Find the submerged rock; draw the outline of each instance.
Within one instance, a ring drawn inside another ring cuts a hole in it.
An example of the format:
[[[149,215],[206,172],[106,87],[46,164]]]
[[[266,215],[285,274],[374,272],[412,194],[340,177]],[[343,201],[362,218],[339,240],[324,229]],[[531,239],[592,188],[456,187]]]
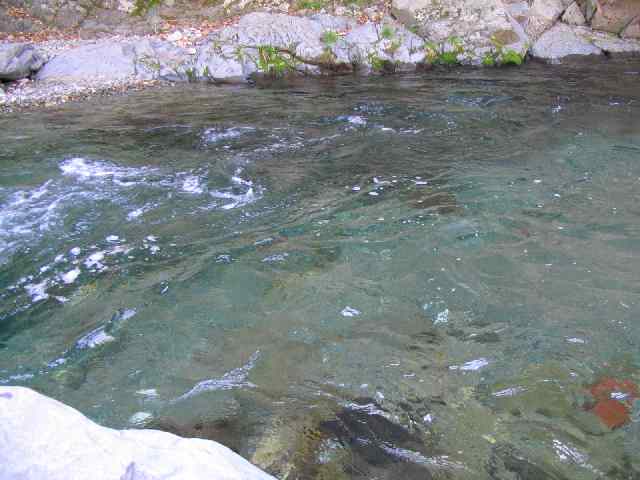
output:
[[[371,399],[363,398],[356,400],[337,413],[335,419],[326,420],[320,423],[321,431],[333,438],[351,452],[351,467],[359,471],[365,471],[392,464],[402,464],[402,473],[411,476],[402,478],[418,478],[429,479],[432,475],[427,466],[432,463],[424,442],[419,435],[388,419],[385,411]]]
[[[65,480],[74,479],[111,480],[115,479],[138,480],[201,479],[206,478],[224,480],[275,480],[227,448],[213,441],[197,439],[184,439],[171,434],[154,430],[115,430],[99,426],[72,408],[27,388],[17,387],[0,387],[0,455],[2,478]]]
[[[42,53],[33,46],[25,43],[10,43],[6,44],[0,44],[0,80],[11,81],[29,77],[44,65],[45,59]]]
[[[549,464],[535,462],[527,458],[527,456],[513,446],[506,444],[496,444],[492,449],[490,457],[488,462],[487,469],[492,478],[503,478],[499,474],[505,471],[512,473],[518,480],[568,480],[566,476]]]
[[[635,401],[640,395],[637,385],[628,379],[623,381],[608,377],[603,377],[596,383],[589,387],[589,391],[595,403],[593,406],[587,406],[587,409],[598,417],[602,423],[610,429],[618,428],[626,424],[631,420],[630,415],[631,410]]]

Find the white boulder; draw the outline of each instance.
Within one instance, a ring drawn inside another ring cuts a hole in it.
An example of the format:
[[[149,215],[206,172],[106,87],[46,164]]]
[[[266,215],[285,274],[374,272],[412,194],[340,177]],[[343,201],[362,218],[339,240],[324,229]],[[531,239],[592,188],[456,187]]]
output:
[[[572,27],[563,23],[558,23],[543,34],[534,44],[530,52],[533,57],[553,62],[569,56],[600,55],[603,53],[601,49],[593,44],[588,38],[583,37],[580,33],[580,27]]]
[[[198,439],[186,439],[164,432],[153,430],[116,430],[100,426],[72,408],[27,388],[19,387],[0,387],[0,478],[15,480],[200,480],[276,480],[226,447],[213,441]]]

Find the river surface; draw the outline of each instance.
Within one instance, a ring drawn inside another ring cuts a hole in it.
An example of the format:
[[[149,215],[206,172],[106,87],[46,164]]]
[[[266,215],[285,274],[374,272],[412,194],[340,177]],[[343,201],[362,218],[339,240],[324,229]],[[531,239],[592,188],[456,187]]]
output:
[[[278,477],[292,479],[546,479],[634,478],[640,474],[640,410],[634,390],[640,371],[640,61],[608,61],[595,64],[551,67],[532,64],[519,69],[445,70],[410,76],[291,81],[252,87],[176,86],[0,117],[0,384],[25,385],[72,405],[96,421],[112,427],[152,427],[220,440]]]

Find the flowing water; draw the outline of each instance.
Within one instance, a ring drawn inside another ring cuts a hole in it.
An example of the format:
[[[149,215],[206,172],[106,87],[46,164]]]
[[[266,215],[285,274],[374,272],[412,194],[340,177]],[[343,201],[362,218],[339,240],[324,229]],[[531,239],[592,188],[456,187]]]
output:
[[[412,76],[302,80],[251,87],[178,86],[0,118],[0,383],[28,386],[68,403],[102,424],[119,428],[148,426],[220,440],[280,478],[625,479],[640,475],[640,409],[632,390],[614,391],[640,380],[640,62],[612,60],[589,65],[438,71]],[[615,382],[608,392],[622,408],[622,418],[612,430],[614,410],[595,410],[591,385]]]

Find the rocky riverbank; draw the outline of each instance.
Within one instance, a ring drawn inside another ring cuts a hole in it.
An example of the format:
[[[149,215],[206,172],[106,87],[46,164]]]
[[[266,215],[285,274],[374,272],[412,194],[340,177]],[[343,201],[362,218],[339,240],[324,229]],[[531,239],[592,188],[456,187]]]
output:
[[[150,429],[114,430],[100,426],[70,407],[27,388],[2,386],[0,390],[0,435],[4,440],[0,446],[0,460],[2,479],[17,478],[59,480],[74,478],[91,478],[95,480],[127,479],[134,480],[173,479],[192,480],[205,478],[235,480],[276,480],[271,476],[265,473],[223,445],[209,440],[183,438],[167,433]]]
[[[640,3],[629,0],[534,0],[530,1],[486,0],[394,0],[390,3],[362,9],[337,6],[293,10],[289,5],[273,4],[237,17],[207,21],[202,26],[180,27],[142,36],[132,34],[145,29],[131,27],[128,35],[94,35],[93,39],[67,38],[37,42],[15,42],[6,40],[0,44],[0,80],[5,82],[0,91],[0,108],[10,110],[39,105],[51,105],[91,95],[125,91],[165,82],[205,81],[214,83],[249,82],[257,76],[363,74],[383,74],[412,71],[439,66],[469,65],[483,67],[519,65],[531,58],[556,63],[573,56],[596,56],[640,53]]]

